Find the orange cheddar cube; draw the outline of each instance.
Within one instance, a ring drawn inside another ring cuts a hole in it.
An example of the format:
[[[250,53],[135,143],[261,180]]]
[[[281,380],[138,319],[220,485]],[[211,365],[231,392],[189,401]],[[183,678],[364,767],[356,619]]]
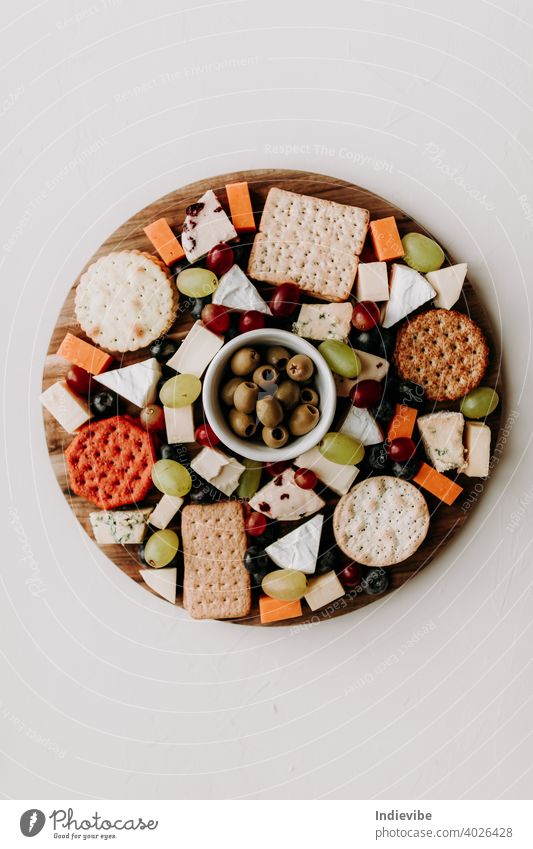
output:
[[[408,406],[400,404],[396,404],[395,413],[389,424],[387,436],[388,441],[401,437],[406,437],[411,438],[413,433],[417,415],[417,410]]]
[[[185,257],[185,253],[165,218],[161,218],[144,228],[144,232],[166,265],[170,266]]]
[[[404,256],[404,252],[401,240],[394,217],[392,216],[386,218],[375,220],[370,222],[370,231],[375,253],[379,261],[386,261],[400,258]]]
[[[91,374],[96,375],[100,374],[106,370],[114,360],[109,354],[69,333],[67,333],[57,352],[58,355],[64,358],[73,364],[82,368]]]
[[[267,596],[263,596],[259,599],[260,619],[262,624],[264,624],[298,617],[302,615],[301,604],[300,600],[294,601],[284,601],[271,598]]]
[[[453,503],[463,490],[460,486],[427,464],[423,462],[417,474],[412,480],[449,506]]]
[[[247,181],[226,185],[226,191],[233,225],[238,233],[255,232],[256,228]]]

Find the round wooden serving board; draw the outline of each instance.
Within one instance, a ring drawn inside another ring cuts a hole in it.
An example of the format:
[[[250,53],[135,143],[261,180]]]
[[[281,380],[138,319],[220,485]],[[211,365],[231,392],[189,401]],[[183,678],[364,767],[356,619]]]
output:
[[[370,210],[371,219],[394,215],[401,234],[412,231],[427,232],[407,214],[382,198],[358,186],[330,177],[302,171],[263,169],[222,175],[200,181],[179,189],[154,202],[130,218],[107,239],[88,262],[86,267],[103,255],[115,250],[136,249],[153,253],[153,248],[143,231],[144,227],[160,217],[165,217],[175,232],[180,232],[187,206],[198,199],[208,189],[213,189],[227,210],[225,184],[246,180],[249,184],[257,222],[269,189],[273,186]],[[485,481],[460,475],[457,481],[465,490],[452,506],[446,506],[424,491],[431,515],[431,525],[427,538],[415,554],[398,566],[390,569],[390,590],[396,589],[426,566],[464,523],[478,500]],[[49,452],[54,471],[60,486],[77,519],[92,538],[88,514],[96,508],[92,504],[70,492],[63,457],[64,450],[72,439],[45,410],[44,421]],[[67,296],[53,332],[43,373],[43,388],[64,377],[69,365],[56,353],[67,331],[86,338],[77,324],[74,312],[74,293],[79,280],[75,280]],[[500,371],[499,354],[492,345],[492,333],[485,312],[472,286],[466,281],[461,299],[455,308],[470,315],[483,329],[491,347],[491,361],[483,383],[498,388]],[[314,614],[302,602],[303,616],[280,624],[290,626],[319,621],[352,611],[381,597],[370,596],[350,590],[346,596]],[[151,592],[139,575],[140,564],[137,546],[110,545],[103,548],[108,557],[127,575]],[[179,313],[171,334],[176,338],[183,338],[194,321],[188,312]],[[145,350],[116,357],[116,366],[127,365],[147,357]],[[487,422],[492,428],[492,451],[496,443],[501,417],[501,405]],[[246,620],[231,620],[242,624],[259,625],[257,599],[254,594],[252,613]],[[160,493],[154,490],[141,506],[153,506],[160,499]],[[367,241],[361,260],[366,261],[376,260]],[[448,409],[458,409],[458,403],[448,403],[435,406]],[[329,520],[337,498],[328,505],[327,516]],[[294,527],[293,522],[285,528],[281,522],[280,535]],[[260,285],[259,289],[268,297],[269,287]],[[447,256],[447,264],[455,261]],[[176,604],[181,606],[181,595]],[[328,531],[332,522],[327,521]]]

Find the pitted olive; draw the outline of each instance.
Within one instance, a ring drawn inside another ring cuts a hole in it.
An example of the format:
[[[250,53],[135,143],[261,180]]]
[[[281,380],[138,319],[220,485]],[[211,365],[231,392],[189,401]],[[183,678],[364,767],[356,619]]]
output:
[[[264,426],[272,428],[276,427],[283,420],[283,410],[278,400],[272,396],[268,396],[259,400],[256,405],[256,413],[259,420]]]
[[[300,401],[300,391],[298,385],[291,380],[284,380],[279,385],[275,393],[275,396],[285,410],[290,410]]]
[[[282,425],[279,425],[273,428],[263,427],[262,432],[262,439],[267,446],[274,448],[278,448],[285,445],[289,437],[289,433],[286,427]]]
[[[312,361],[308,356],[301,354],[297,354],[290,358],[287,364],[286,371],[289,378],[297,382],[303,382],[308,380],[313,375],[314,369],[314,365]]]
[[[239,383],[234,393],[233,402],[237,411],[248,414],[254,412],[258,396],[258,387],[254,382],[248,381],[244,381]]]
[[[283,371],[286,367],[291,355],[287,349],[281,346],[269,346],[266,351],[266,362],[275,367],[280,371]]]
[[[256,428],[255,420],[250,416],[233,408],[229,413],[229,422],[232,429],[237,435],[245,438],[249,438],[255,434]]]
[[[320,417],[319,411],[314,405],[308,404],[301,404],[294,409],[290,417],[288,426],[290,433],[294,436],[301,436],[306,434],[314,428],[318,422]]]
[[[246,376],[252,373],[260,364],[260,355],[255,349],[248,347],[243,347],[234,354],[230,363],[230,367],[233,374],[240,376]]]
[[[233,377],[224,384],[221,389],[220,396],[224,404],[228,406],[233,406],[234,400],[234,394],[237,388],[243,380],[238,377]]]
[[[302,404],[310,404],[314,406],[318,406],[319,402],[319,396],[317,391],[311,387],[305,387],[300,390],[300,400]]]
[[[279,378],[279,373],[277,369],[271,365],[262,365],[255,369],[252,380],[262,389],[267,390],[272,389],[276,385]]]

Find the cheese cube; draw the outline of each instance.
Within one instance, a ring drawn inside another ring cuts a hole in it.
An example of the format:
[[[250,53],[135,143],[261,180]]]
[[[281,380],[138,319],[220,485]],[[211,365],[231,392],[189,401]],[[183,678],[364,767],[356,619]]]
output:
[[[271,598],[267,596],[261,596],[259,600],[260,622],[264,624],[298,617],[302,615],[301,603],[300,600],[294,601],[285,601]]]
[[[427,458],[438,471],[442,472],[453,469],[463,470],[464,466],[463,432],[465,423],[462,413],[456,412],[443,411],[428,414],[418,418],[418,427]]]
[[[389,328],[434,297],[436,293],[423,275],[408,266],[394,263],[392,266],[390,284],[390,294],[382,324],[384,328]]]
[[[168,360],[167,365],[180,373],[194,375],[200,378],[207,367],[216,354],[224,344],[224,339],[206,328],[199,319],[192,327],[175,354]]]
[[[239,482],[239,478],[246,468],[234,458],[226,455],[221,450],[208,447],[204,447],[200,453],[193,459],[190,465],[194,472],[195,472],[222,492],[227,495],[231,495],[237,487]]]
[[[109,367],[112,361],[112,357],[103,351],[69,333],[67,333],[57,352],[58,356],[62,357],[93,375],[99,374]]]
[[[467,272],[467,263],[461,263],[426,273],[426,278],[434,289],[436,293],[434,304],[437,308],[447,309],[451,309],[459,299]]]
[[[339,495],[347,494],[359,472],[357,466],[347,465],[343,465],[330,461],[321,454],[317,447],[316,447],[295,458],[294,463],[297,467],[312,470],[320,481],[331,490]]]
[[[40,395],[40,400],[43,405],[67,432],[72,433],[76,432],[79,427],[89,420],[91,414],[87,401],[83,399],[71,391],[65,381],[58,381],[52,385]]]
[[[146,530],[146,520],[150,510],[125,510],[107,511],[103,510],[89,513],[89,518],[96,542],[101,545],[114,544],[139,544],[143,541]]]
[[[164,216],[149,225],[144,230],[145,234],[151,242],[165,264],[169,266],[185,257],[185,253]]]
[[[138,572],[145,583],[155,592],[170,603],[174,604],[176,600],[177,568],[171,567],[172,568],[148,569],[143,569]]]
[[[351,406],[345,419],[339,431],[359,440],[364,446],[368,446],[377,444],[383,441],[383,434],[377,422],[368,409]]]
[[[394,217],[390,216],[382,219],[371,221],[369,226],[374,249],[378,260],[385,261],[400,258],[404,256],[404,250]]]
[[[159,529],[165,529],[183,504],[183,498],[166,494],[164,494],[150,515],[148,520],[150,525]]]
[[[389,290],[387,266],[385,262],[359,263],[356,285],[356,296],[359,301],[368,301],[379,302],[389,300]]]
[[[232,222],[238,233],[246,233],[255,232],[256,229],[248,184],[247,182],[239,182],[226,185],[226,191]]]
[[[310,608],[314,611],[338,599],[345,595],[345,591],[334,570],[314,578],[309,581],[307,591],[304,597]]]
[[[413,480],[430,493],[448,505],[452,505],[459,495],[463,492],[463,488],[450,479],[433,468],[426,463],[422,463],[419,470]]]
[[[475,422],[467,421],[465,424],[464,437],[466,456],[466,465],[463,470],[465,475],[472,477],[487,477],[490,469],[490,452],[491,432],[489,426],[480,422]]]
[[[224,243],[237,237],[237,233],[233,225],[223,209],[218,199],[212,190],[208,190],[197,202],[189,205],[182,230],[182,245],[188,261],[192,263],[208,253],[211,248],[220,243]]]
[[[300,309],[299,316],[292,328],[293,332],[302,337],[322,341],[330,339],[345,341],[351,331],[351,321],[353,309],[351,303],[333,303],[331,304],[303,304]]]
[[[193,406],[189,405],[184,407],[176,408],[163,407],[164,412],[166,433],[168,443],[186,443],[195,441],[195,433],[193,417]]]

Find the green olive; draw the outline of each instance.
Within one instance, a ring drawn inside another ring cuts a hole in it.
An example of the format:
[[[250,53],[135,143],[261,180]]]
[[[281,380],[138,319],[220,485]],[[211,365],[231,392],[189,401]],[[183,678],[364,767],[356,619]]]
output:
[[[301,404],[294,409],[290,417],[288,425],[290,433],[294,436],[301,436],[307,434],[315,427],[319,420],[320,416],[319,410],[313,405],[309,404]]]
[[[256,430],[256,425],[254,419],[248,415],[233,408],[229,413],[229,422],[232,429],[237,435],[246,438],[248,438],[254,435]]]
[[[266,362],[281,371],[285,369],[289,360],[291,355],[287,349],[281,346],[269,346],[266,351]]]
[[[262,438],[264,443],[268,446],[274,448],[279,448],[285,445],[289,437],[289,433],[286,427],[282,425],[279,425],[273,428],[267,427],[263,427],[262,432]]]
[[[272,388],[277,384],[279,377],[279,373],[277,369],[271,365],[262,365],[255,369],[252,380],[261,388],[267,390]]]
[[[248,414],[254,412],[258,396],[258,387],[254,382],[247,381],[243,382],[240,382],[234,393],[233,403],[237,411]]]
[[[305,382],[314,374],[314,365],[312,361],[308,356],[301,354],[297,354],[289,359],[286,369],[288,377],[297,382]]]
[[[252,373],[260,364],[260,355],[254,348],[244,347],[236,352],[233,356],[230,363],[230,369],[234,375],[242,376],[246,376]]]
[[[283,420],[283,410],[278,400],[272,396],[268,396],[259,400],[256,405],[256,413],[259,420],[264,426],[272,428],[276,427]]]
[[[291,380],[284,380],[279,385],[275,393],[275,396],[285,410],[291,410],[300,401],[300,390],[297,384]]]
[[[242,381],[240,377],[233,377],[222,386],[220,393],[221,400],[228,406],[233,406],[234,400],[234,394],[237,388]]]
[[[300,400],[302,404],[310,404],[314,406],[318,406],[319,402],[319,396],[317,391],[311,387],[305,387],[300,390]]]

